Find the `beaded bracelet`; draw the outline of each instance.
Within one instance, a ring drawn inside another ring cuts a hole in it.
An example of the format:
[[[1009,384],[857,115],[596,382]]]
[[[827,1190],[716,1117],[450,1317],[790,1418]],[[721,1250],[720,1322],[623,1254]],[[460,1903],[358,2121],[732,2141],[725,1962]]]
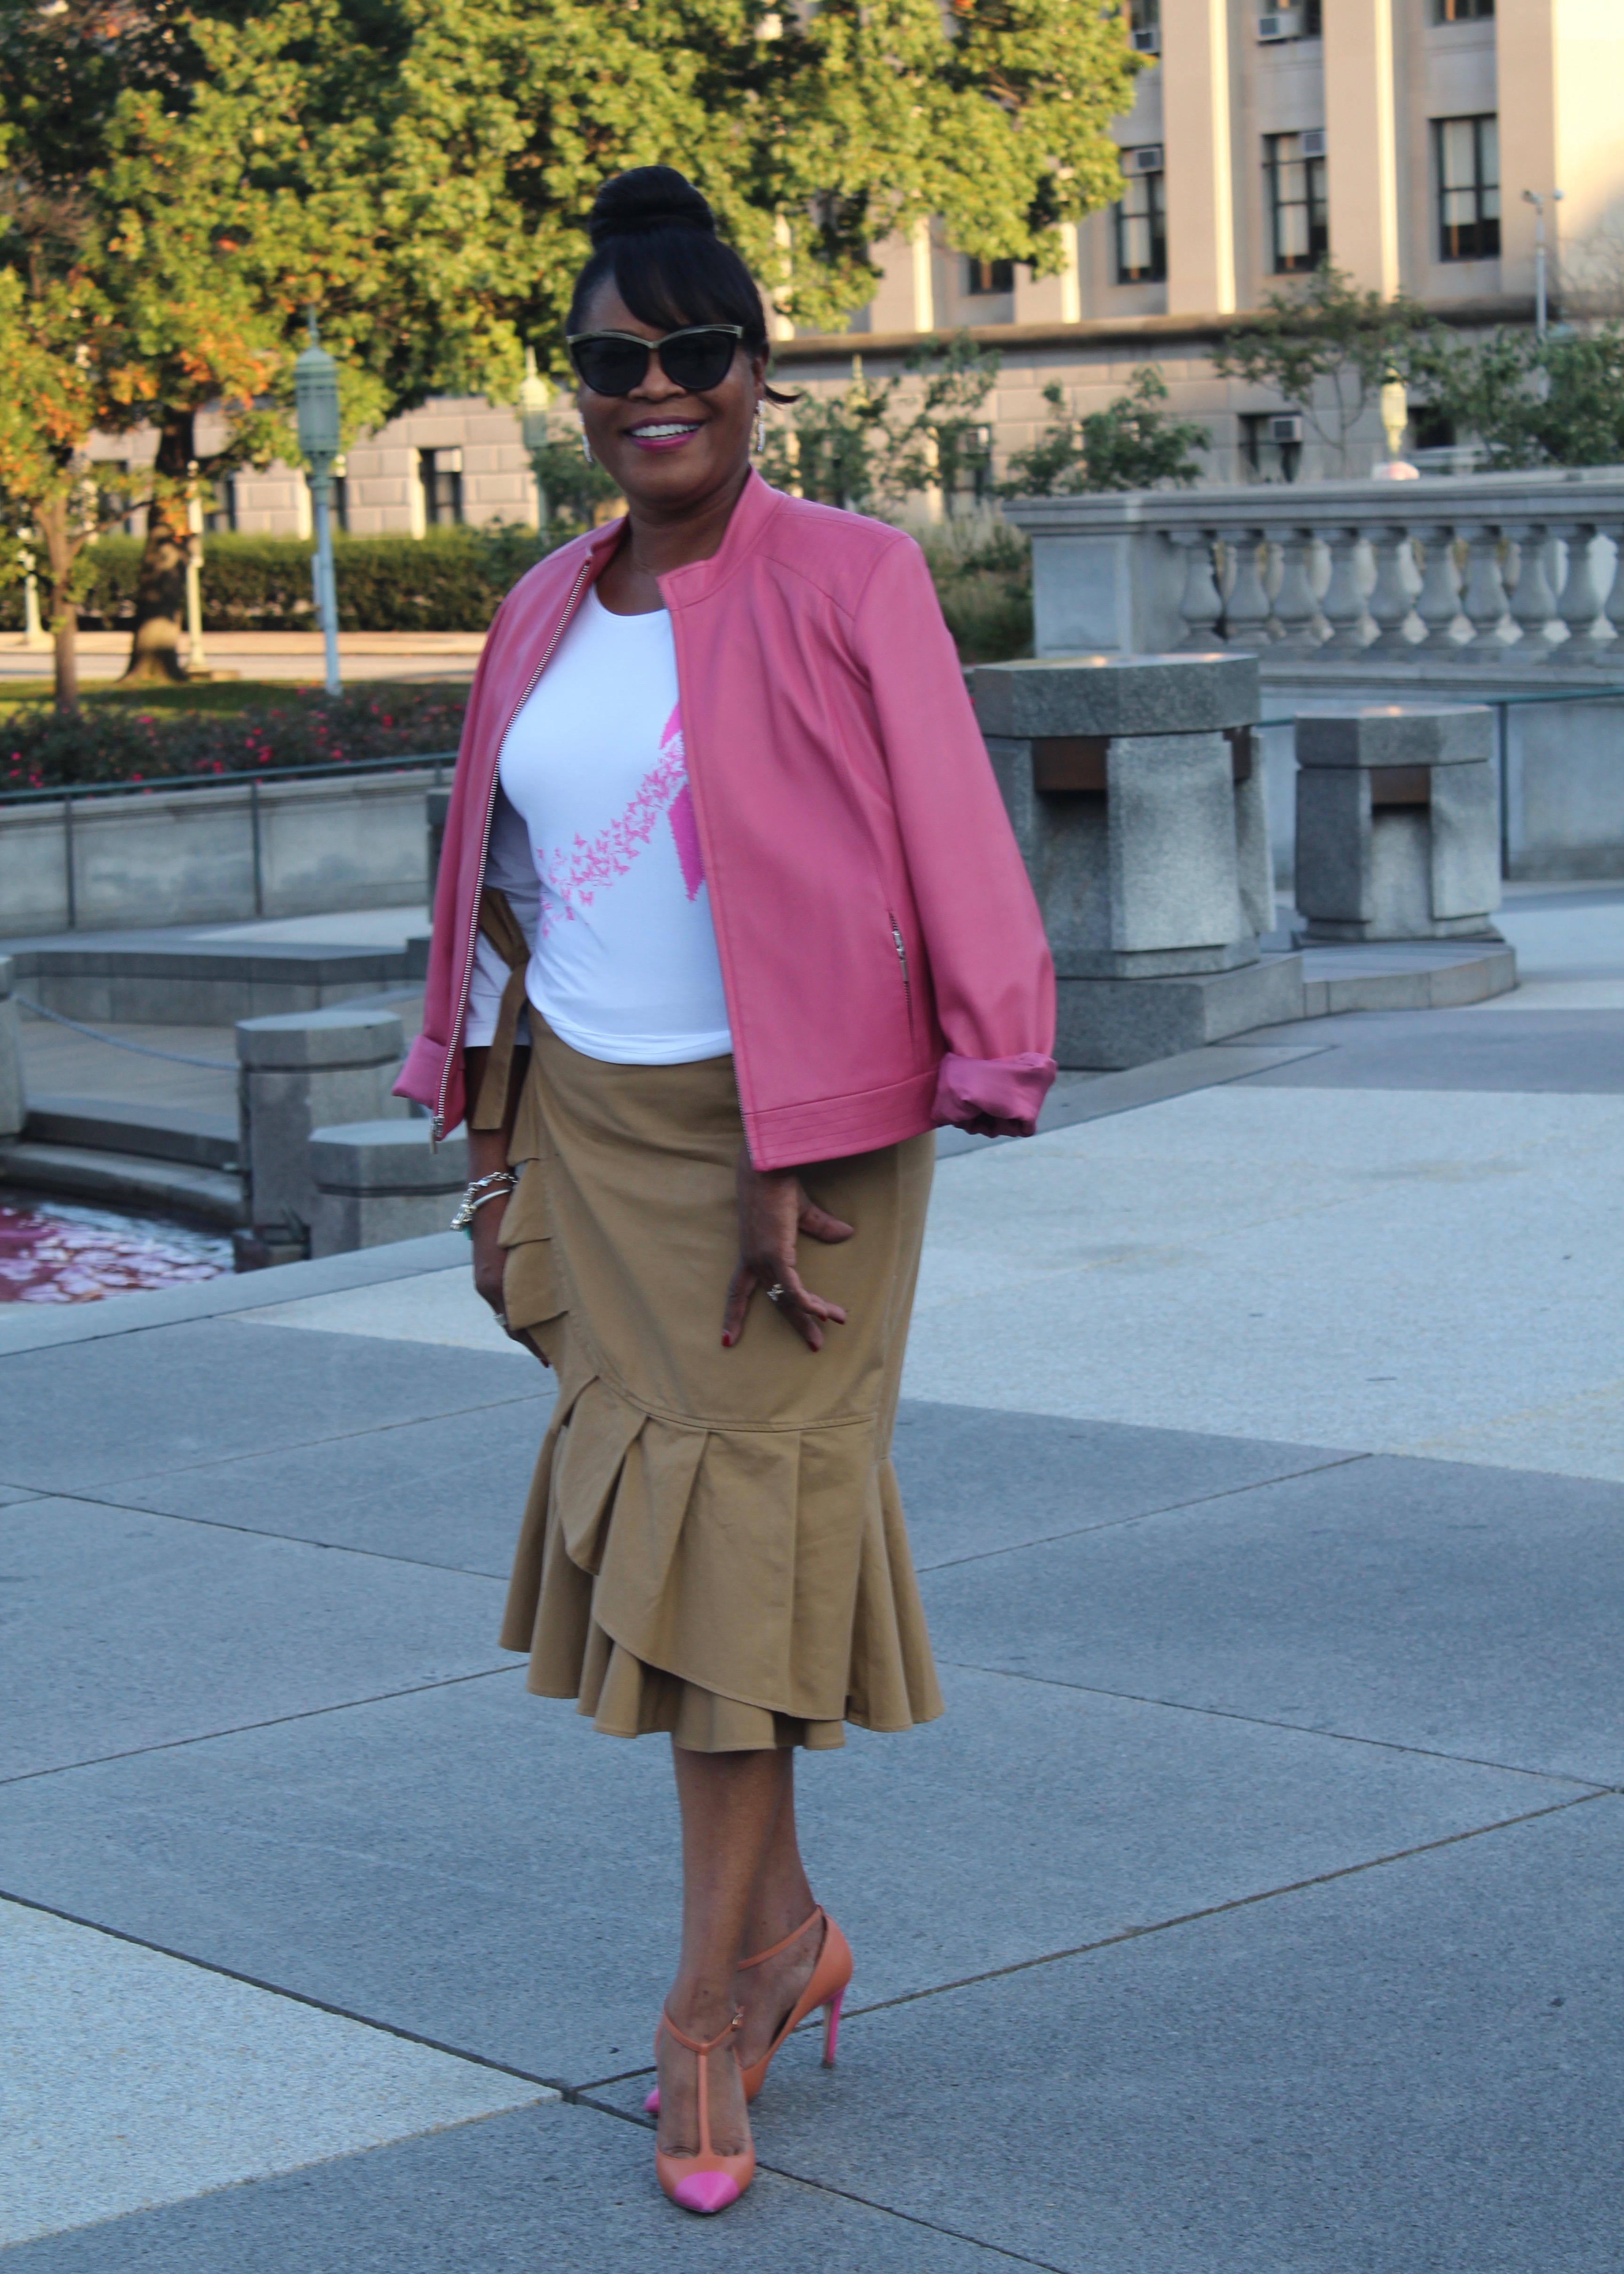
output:
[[[462,1201],[451,1222],[450,1230],[470,1230],[473,1216],[488,1201],[508,1194],[516,1188],[517,1179],[509,1170],[492,1171],[486,1176],[470,1184],[466,1189]]]

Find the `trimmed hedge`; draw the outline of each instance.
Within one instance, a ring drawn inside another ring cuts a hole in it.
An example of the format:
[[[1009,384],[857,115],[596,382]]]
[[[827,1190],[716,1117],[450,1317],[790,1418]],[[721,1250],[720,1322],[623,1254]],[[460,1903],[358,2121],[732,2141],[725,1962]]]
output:
[[[347,763],[456,749],[468,691],[460,683],[374,684],[336,699],[294,689],[274,705],[228,714],[185,712],[157,716],[126,698],[93,698],[77,718],[64,718],[46,708],[16,712],[0,721],[0,789],[19,790],[104,781],[154,784],[177,776],[250,772],[275,767]]]
[[[335,537],[335,564],[341,629],[347,631],[479,631],[487,628],[502,597],[543,550],[536,532],[519,526],[433,528],[419,539],[406,536]],[[294,538],[222,534],[205,539],[201,592],[205,633],[312,629],[315,621],[311,577],[312,540]],[[79,614],[85,629],[131,629],[142,539],[120,535],[104,538],[90,549],[90,584]],[[20,629],[23,619],[23,587],[14,584],[0,592],[0,627]]]

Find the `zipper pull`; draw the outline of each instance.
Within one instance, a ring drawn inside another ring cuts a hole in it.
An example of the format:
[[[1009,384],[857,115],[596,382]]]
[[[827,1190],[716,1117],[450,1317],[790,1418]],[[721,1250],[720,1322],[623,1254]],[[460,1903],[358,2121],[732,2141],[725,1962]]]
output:
[[[900,932],[893,919],[891,926],[891,935],[906,984],[908,980],[908,966],[906,947]]]

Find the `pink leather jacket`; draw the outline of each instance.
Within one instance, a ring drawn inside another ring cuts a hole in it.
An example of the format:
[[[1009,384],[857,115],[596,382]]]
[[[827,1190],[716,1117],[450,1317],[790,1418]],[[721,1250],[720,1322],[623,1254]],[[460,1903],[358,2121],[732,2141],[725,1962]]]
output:
[[[1054,1073],[1054,972],[1041,922],[920,548],[894,527],[778,493],[752,473],[717,554],[659,579],[673,628],[688,777],[726,997],[745,1133],[756,1167],[780,1168],[875,1149],[944,1123],[1030,1133]],[[423,1027],[395,1087],[432,1110],[436,1140],[463,1117],[462,1042],[501,742],[583,597],[620,540],[618,521],[560,548],[523,577],[498,612],[472,686],[443,840]]]

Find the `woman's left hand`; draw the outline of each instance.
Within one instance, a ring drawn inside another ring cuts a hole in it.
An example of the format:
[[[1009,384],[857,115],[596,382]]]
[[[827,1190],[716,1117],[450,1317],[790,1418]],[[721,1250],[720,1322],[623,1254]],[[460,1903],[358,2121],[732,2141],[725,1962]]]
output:
[[[796,1242],[799,1232],[828,1244],[838,1244],[853,1236],[853,1227],[831,1216],[808,1197],[796,1171],[757,1171],[741,1148],[737,1170],[741,1258],[729,1286],[723,1325],[723,1346],[731,1348],[740,1338],[751,1298],[757,1287],[773,1295],[774,1305],[814,1352],[822,1347],[823,1324],[845,1323],[845,1309],[813,1293],[801,1284],[796,1267]]]

